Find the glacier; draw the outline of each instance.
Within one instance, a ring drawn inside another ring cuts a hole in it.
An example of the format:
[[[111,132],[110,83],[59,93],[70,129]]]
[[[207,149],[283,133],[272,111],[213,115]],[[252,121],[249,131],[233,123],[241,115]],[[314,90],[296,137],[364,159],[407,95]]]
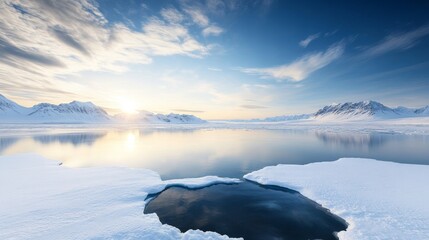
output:
[[[338,235],[340,239],[354,240],[379,239],[400,240],[429,239],[429,189],[426,185],[429,181],[429,166],[423,165],[416,165],[379,161],[373,159],[343,158],[333,162],[322,162],[305,165],[284,165],[270,166],[245,175],[245,179],[265,185],[273,185],[293,189],[314,200],[344,219],[350,224],[346,231],[342,231]]]

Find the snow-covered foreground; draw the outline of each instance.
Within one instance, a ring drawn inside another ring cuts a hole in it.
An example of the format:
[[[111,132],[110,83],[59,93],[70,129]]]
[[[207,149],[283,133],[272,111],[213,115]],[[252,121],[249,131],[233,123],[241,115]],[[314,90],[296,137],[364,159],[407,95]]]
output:
[[[332,162],[314,163],[306,165],[282,165],[267,167],[245,175],[246,179],[266,185],[274,185],[291,188],[299,191],[304,195],[318,202],[346,220],[350,225],[347,230],[339,233],[340,239],[349,239],[360,240],[371,239],[402,240],[429,239],[429,166],[423,165],[414,165],[386,162],[369,159],[345,158]]]
[[[217,233],[192,230],[182,233],[175,227],[161,224],[156,214],[143,214],[146,197],[150,194],[158,193],[167,187],[177,185],[193,188],[198,188],[217,183],[237,183],[239,179],[210,176],[199,178],[162,181],[157,173],[143,169],[117,168],[66,168],[55,161],[49,160],[34,154],[21,154],[0,157],[0,239],[109,239],[113,238],[130,239],[229,239]],[[340,239],[353,239],[357,240],[374,239],[429,239],[429,189],[426,185],[429,181],[429,166],[403,164],[379,161],[370,159],[343,158],[333,162],[314,163],[306,165],[281,165],[269,167],[244,175],[246,179],[260,183],[291,188],[318,202],[346,220],[350,225],[347,231],[339,233]]]
[[[191,188],[196,188],[218,183],[235,183],[241,180],[230,178],[208,177],[162,181],[157,173],[143,169],[113,168],[81,168],[77,169],[60,166],[58,162],[46,159],[34,154],[22,154],[18,155],[0,157],[0,239],[108,239],[113,238],[128,239],[229,239],[214,232],[204,232],[197,230],[192,230],[182,233],[176,228],[168,225],[162,225],[158,218],[155,214],[143,214],[144,206],[144,201],[148,194],[160,192],[168,186],[179,185]]]

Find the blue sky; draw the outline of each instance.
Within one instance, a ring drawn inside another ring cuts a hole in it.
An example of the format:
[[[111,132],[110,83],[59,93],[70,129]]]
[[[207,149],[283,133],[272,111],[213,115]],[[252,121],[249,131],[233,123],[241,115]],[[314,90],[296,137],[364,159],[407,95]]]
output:
[[[139,1],[135,0],[27,1],[6,1],[0,3],[0,90],[2,94],[26,106],[41,102],[61,103],[74,100],[91,101],[112,113],[135,109],[166,113],[170,112],[189,113],[208,119],[224,119],[255,118],[288,114],[312,112],[325,105],[337,102],[375,100],[390,106],[402,105],[416,107],[429,104],[429,3],[424,1],[323,1],[277,1],[273,0],[235,1],[210,0],[204,1]]]

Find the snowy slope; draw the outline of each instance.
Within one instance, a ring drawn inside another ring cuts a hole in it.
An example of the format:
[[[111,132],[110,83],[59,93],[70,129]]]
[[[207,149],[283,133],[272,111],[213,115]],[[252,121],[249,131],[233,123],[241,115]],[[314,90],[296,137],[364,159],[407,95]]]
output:
[[[429,106],[425,106],[427,107],[424,107],[417,109],[414,111],[415,113],[420,115],[429,116]]]
[[[31,112],[27,115],[32,122],[98,122],[109,121],[110,117],[102,108],[97,106],[90,102],[82,102],[74,101],[69,103],[65,103],[57,105],[46,103],[37,104],[31,108]]]
[[[0,239],[146,239],[161,239],[165,240],[188,239],[228,239],[227,236],[212,232],[205,232],[198,230],[189,230],[182,234],[178,228],[161,223],[156,214],[143,214],[145,199],[148,195],[160,192],[169,186],[185,186],[191,188],[202,187],[217,183],[238,183],[238,179],[209,176],[198,178],[163,181],[157,173],[144,169],[114,168],[68,168],[60,165],[55,161],[49,160],[34,154],[23,154],[19,155],[0,157],[0,188],[2,192],[0,196]]]
[[[429,181],[429,166],[404,164],[365,159],[344,158],[333,162],[314,163],[306,165],[280,165],[264,168],[244,176],[246,179],[267,185],[276,185],[297,190],[306,196],[318,202],[346,220],[350,225],[346,231],[339,233],[340,239],[356,240],[377,239],[402,240],[429,239],[429,189],[427,185]]]
[[[0,112],[1,120],[12,120],[18,118],[23,114],[29,113],[30,109],[19,105],[0,94]]]

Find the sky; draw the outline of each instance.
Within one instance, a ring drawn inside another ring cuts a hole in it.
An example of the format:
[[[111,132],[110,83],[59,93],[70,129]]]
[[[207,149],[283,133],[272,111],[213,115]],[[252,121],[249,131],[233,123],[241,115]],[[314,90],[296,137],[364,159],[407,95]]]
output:
[[[144,110],[160,113],[172,112],[196,115],[205,119],[244,119],[313,112],[328,104],[353,101],[374,100],[389,106],[421,107],[429,104],[429,1],[354,1],[220,0],[188,1],[90,0],[60,1],[48,0],[20,1],[0,0],[0,93],[24,106],[31,106],[39,102],[62,103],[75,100],[92,102],[102,107],[111,114]]]

